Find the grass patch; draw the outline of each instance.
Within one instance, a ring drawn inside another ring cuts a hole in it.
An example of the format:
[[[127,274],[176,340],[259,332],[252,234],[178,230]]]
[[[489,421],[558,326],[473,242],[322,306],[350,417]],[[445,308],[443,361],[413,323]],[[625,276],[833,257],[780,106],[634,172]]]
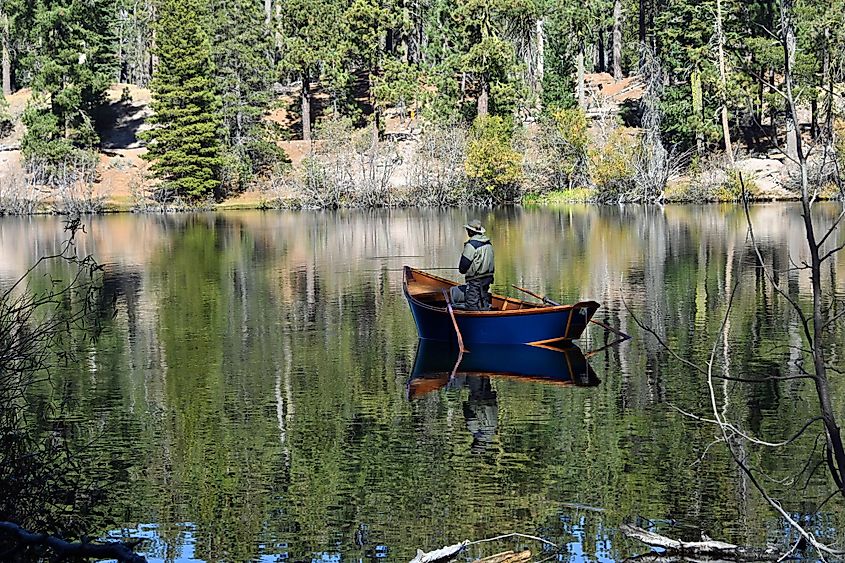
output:
[[[522,201],[523,205],[554,205],[572,203],[582,203],[590,201],[595,198],[595,190],[587,187],[581,187],[568,189],[551,191],[543,194],[527,194],[523,196]]]

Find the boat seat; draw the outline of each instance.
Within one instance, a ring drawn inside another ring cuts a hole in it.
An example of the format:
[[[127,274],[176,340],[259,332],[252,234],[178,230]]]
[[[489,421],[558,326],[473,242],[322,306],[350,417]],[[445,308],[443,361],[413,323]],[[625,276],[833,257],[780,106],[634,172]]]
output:
[[[429,302],[430,301],[442,300],[442,292],[439,290],[435,291],[419,292],[411,292],[412,296],[421,301]]]

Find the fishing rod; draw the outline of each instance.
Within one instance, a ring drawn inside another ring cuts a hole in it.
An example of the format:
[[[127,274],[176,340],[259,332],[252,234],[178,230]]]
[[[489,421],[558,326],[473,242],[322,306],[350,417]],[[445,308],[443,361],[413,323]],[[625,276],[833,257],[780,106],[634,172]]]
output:
[[[385,268],[381,269],[362,269],[350,270],[348,271],[365,272],[400,272],[404,271],[404,268]],[[455,267],[420,267],[415,269],[429,271],[455,271],[459,269]]]
[[[590,322],[599,326],[617,335],[623,340],[631,339],[632,337],[626,333],[618,329],[600,321],[594,319],[590,319]],[[561,304],[547,298],[546,296],[540,295],[529,290],[518,286],[512,283],[512,287],[533,297],[547,304],[554,306],[560,306]]]

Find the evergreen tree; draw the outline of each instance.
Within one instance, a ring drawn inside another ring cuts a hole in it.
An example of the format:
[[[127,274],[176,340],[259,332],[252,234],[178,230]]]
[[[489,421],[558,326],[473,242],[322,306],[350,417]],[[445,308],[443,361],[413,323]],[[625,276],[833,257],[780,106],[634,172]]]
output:
[[[343,63],[349,44],[344,16],[346,5],[345,0],[287,0],[279,18],[278,29],[281,37],[282,71],[300,82],[300,97],[302,117],[302,140],[310,140],[312,120],[311,111],[312,101],[311,80],[329,77],[335,88],[346,84],[349,78]]]
[[[153,128],[142,135],[149,145],[145,158],[152,161],[152,170],[162,182],[162,187],[195,200],[213,194],[220,185],[219,175],[223,161],[220,142],[221,120],[221,101],[215,90],[211,42],[207,32],[208,19],[207,6],[203,0],[161,0],[158,6],[158,19],[156,23],[156,51],[158,63],[151,87],[154,100],[151,106],[155,113],[150,120]]]
[[[456,15],[463,28],[463,45],[462,70],[473,77],[477,86],[477,115],[483,117],[490,113],[504,115],[511,113],[517,100],[523,95],[514,45],[503,38],[503,27],[506,22],[507,0],[501,0],[490,2],[486,0],[459,0]]]
[[[64,167],[81,158],[75,151],[90,151],[98,142],[93,120],[95,111],[105,100],[105,92],[111,80],[115,63],[111,5],[110,0],[41,0],[17,11],[15,28],[25,34],[33,47],[22,58],[22,64],[31,69],[31,84],[36,94],[24,117],[27,132],[22,142],[23,155],[31,167],[37,163],[40,172],[46,175],[42,179],[47,182],[58,172],[54,167]]]
[[[718,55],[717,16],[719,12],[716,0],[703,0],[694,3],[687,0],[666,0],[666,6],[655,17],[655,42],[659,47],[658,55],[663,71],[669,78],[663,103],[665,117],[664,131],[671,143],[686,148],[696,146],[699,153],[721,141],[730,147],[729,139],[725,142],[722,126],[720,108],[724,103],[731,116],[730,120],[734,125],[747,103],[740,94],[743,75],[731,71],[737,66],[736,56],[721,66]],[[725,49],[727,56],[738,51],[736,38],[740,28],[740,4],[735,2],[721,2],[722,28],[726,43],[733,48]],[[721,77],[723,67],[730,71],[725,80]]]
[[[397,52],[397,43],[390,39],[404,34],[400,6],[392,2],[382,2],[378,0],[354,0],[347,10],[345,16],[350,32],[350,53],[359,68],[366,72],[369,101],[372,108],[372,122],[373,139],[377,141],[381,126],[381,115],[387,105],[405,100],[405,96],[415,97],[413,91],[416,81],[414,69],[408,65],[406,54]]]
[[[285,159],[284,153],[271,139],[269,130],[262,121],[272,99],[273,49],[272,39],[264,29],[265,14],[259,0],[216,0],[212,4],[215,24],[213,52],[217,71],[215,82],[218,94],[222,99],[223,143],[227,150],[228,163],[225,169],[224,179],[240,188],[244,187],[255,174],[270,167],[278,161]]]

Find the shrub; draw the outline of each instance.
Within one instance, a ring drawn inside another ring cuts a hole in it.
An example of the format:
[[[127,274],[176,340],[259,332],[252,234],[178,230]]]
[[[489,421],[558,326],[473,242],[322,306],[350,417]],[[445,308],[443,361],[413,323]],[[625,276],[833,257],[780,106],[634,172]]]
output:
[[[467,146],[467,154],[465,164],[466,173],[474,189],[474,195],[489,202],[502,202],[516,200],[522,179],[522,155],[514,149],[511,142],[513,137],[513,122],[498,116],[477,117],[470,131],[470,139]]]
[[[14,129],[14,121],[9,110],[9,106],[8,102],[2,94],[0,94],[0,139],[7,137],[11,134]]]
[[[626,193],[633,187],[636,171],[633,164],[636,156],[636,142],[631,136],[620,129],[614,127],[607,135],[603,142],[598,143],[588,151],[590,170],[590,178],[596,189],[596,198],[603,202],[618,202],[624,200]]]
[[[408,176],[408,204],[413,205],[447,206],[459,204],[466,199],[467,176],[463,165],[466,159],[467,129],[459,125],[428,127],[421,135],[412,159]]]
[[[587,153],[589,139],[586,115],[580,109],[560,109],[554,111],[541,122],[540,145],[542,163],[540,164],[541,175],[538,181],[551,189],[571,189],[589,184]]]

